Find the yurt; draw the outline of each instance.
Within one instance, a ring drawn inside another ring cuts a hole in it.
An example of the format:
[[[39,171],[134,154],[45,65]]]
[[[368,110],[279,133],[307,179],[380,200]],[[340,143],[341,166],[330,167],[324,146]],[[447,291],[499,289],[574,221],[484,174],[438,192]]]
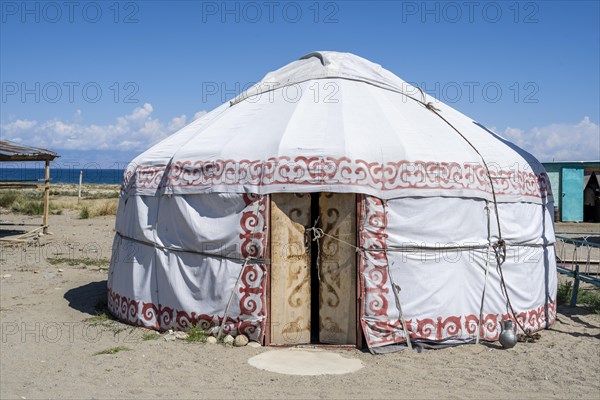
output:
[[[108,285],[108,308],[121,321],[158,330],[185,330],[193,324],[215,335],[242,334],[265,345],[324,344],[354,346],[384,353],[405,346],[433,346],[497,340],[509,319],[520,333],[532,334],[553,324],[556,314],[557,279],[554,249],[553,202],[548,178],[541,164],[530,154],[376,64],[349,53],[324,51],[311,53],[265,76],[259,83],[145,151],[131,162],[125,172],[119,203]]]

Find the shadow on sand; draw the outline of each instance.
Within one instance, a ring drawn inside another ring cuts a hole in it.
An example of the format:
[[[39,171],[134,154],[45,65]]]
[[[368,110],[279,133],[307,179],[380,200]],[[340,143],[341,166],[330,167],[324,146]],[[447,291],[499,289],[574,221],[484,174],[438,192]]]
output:
[[[562,305],[558,307],[559,314],[558,318],[563,325],[571,325],[578,324],[590,329],[600,329],[600,325],[595,325],[583,320],[581,316],[589,315],[594,313],[582,307],[570,307]],[[600,339],[600,334],[593,335],[588,333],[568,332],[559,329],[558,330],[556,324],[548,329],[550,330],[576,337],[590,337]]]
[[[69,302],[69,306],[83,313],[95,315],[100,311],[105,309],[107,300],[107,280],[100,280],[102,281],[92,282],[79,287],[68,290],[63,297]]]
[[[28,232],[26,229],[19,229],[21,228],[14,229],[14,225],[10,228],[5,228],[3,227],[9,225],[7,224],[0,224],[0,238],[9,238],[12,236],[16,236],[24,234]]]

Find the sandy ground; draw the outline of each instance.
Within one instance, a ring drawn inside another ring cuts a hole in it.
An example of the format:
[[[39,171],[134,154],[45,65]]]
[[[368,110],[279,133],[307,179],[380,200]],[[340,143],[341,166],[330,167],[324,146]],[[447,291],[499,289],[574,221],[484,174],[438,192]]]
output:
[[[48,257],[109,259],[115,217],[99,217],[87,220],[77,219],[76,211],[50,217],[52,235],[18,247],[0,245],[0,320],[1,324],[0,359],[0,398],[145,398],[168,397],[193,398],[516,398],[561,398],[600,399],[600,317],[583,309],[559,307],[559,320],[550,330],[542,331],[542,339],[536,343],[520,343],[512,350],[501,350],[496,344],[463,346],[420,352],[406,352],[377,356],[356,350],[334,350],[344,356],[360,359],[365,367],[352,374],[311,377],[282,375],[253,368],[246,362],[250,357],[270,349],[190,343],[182,341],[142,340],[142,335],[149,331],[113,322],[98,324],[86,320],[96,314],[95,307],[106,298],[106,265],[50,265]],[[39,218],[3,213],[2,222],[39,222]],[[93,355],[98,352],[115,346],[126,346],[131,350],[109,355]]]

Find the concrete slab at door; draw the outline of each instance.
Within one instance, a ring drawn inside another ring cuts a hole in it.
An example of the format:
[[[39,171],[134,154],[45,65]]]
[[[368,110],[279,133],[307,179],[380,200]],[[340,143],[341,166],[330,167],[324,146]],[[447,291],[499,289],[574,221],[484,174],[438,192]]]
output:
[[[562,170],[562,185],[561,189],[562,193],[561,206],[561,213],[562,221],[569,222],[579,222],[583,221],[583,210],[584,172],[583,168],[568,168],[564,167]]]
[[[337,238],[342,241],[324,235],[321,241],[319,266],[320,278],[320,342],[332,344],[356,344],[356,252],[354,247],[356,243],[356,200],[354,194],[329,193],[321,193],[319,200],[321,226],[324,232]]]
[[[270,298],[271,344],[299,344],[310,343],[311,290],[310,279],[310,248],[305,247],[305,226],[310,226],[311,217],[310,213],[311,205],[310,194],[277,193],[271,195],[271,287]]]

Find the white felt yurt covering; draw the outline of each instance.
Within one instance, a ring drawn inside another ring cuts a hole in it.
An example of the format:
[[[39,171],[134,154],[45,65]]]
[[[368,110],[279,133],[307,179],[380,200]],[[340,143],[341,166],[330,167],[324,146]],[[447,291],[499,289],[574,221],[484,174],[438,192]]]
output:
[[[261,82],[237,98],[208,113],[138,156],[126,169],[119,205],[108,285],[110,311],[123,321],[157,329],[184,329],[194,323],[215,332],[245,333],[253,340],[262,341],[269,332],[269,308],[282,299],[269,296],[270,202],[273,193],[356,193],[358,198],[356,245],[358,317],[356,321],[369,348],[405,343],[407,332],[413,341],[451,342],[498,339],[501,320],[517,318],[522,327],[533,332],[545,328],[555,320],[557,282],[554,249],[553,206],[548,177],[536,158],[455,110],[418,90],[378,65],[349,53],[319,52],[308,55],[266,75]],[[513,310],[512,314],[501,281],[501,272]],[[397,303],[391,282],[401,287]]]

